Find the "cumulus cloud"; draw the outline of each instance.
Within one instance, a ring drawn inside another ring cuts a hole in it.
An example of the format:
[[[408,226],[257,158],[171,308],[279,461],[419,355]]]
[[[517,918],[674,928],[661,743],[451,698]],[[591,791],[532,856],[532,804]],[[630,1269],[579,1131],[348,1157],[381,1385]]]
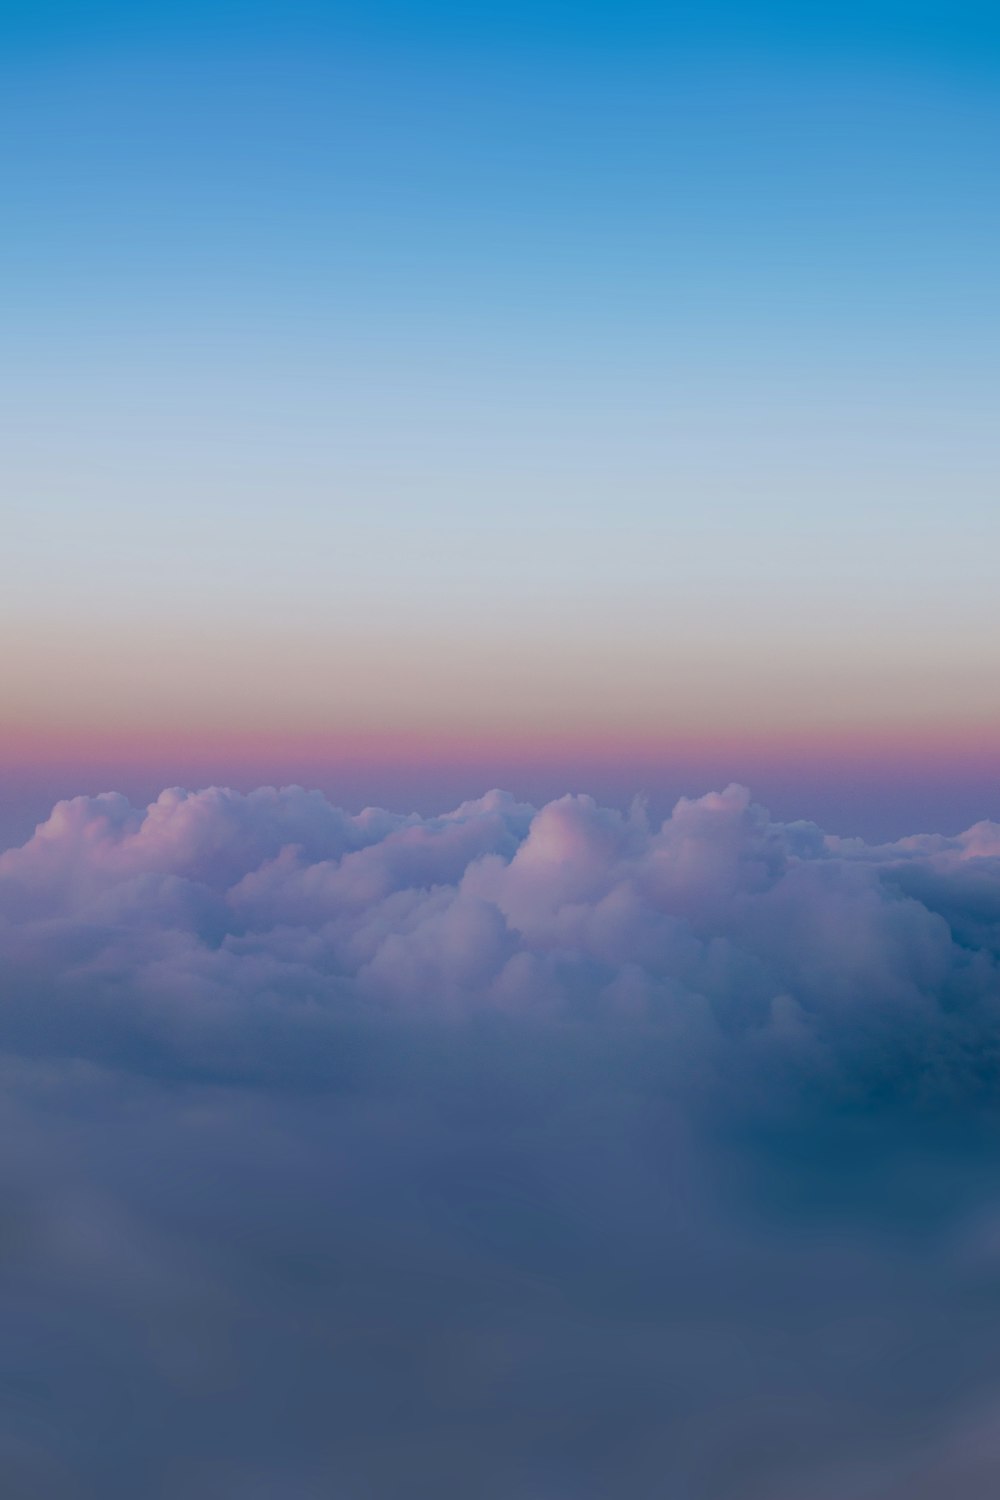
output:
[[[25,846],[0,854],[0,938],[3,1146],[6,1424],[0,1431],[0,1472],[8,1495],[473,1497],[550,1500],[614,1494],[699,1500],[810,1500],[994,1494],[1000,1473],[989,1432],[995,1389],[998,1046],[1000,1035],[1000,824],[877,846],[829,837],[811,823],[777,824],[739,786],[680,804],[662,825],[570,795],[537,810],[496,791],[437,818],[341,811],[304,789],[166,791],[146,810],[115,794],[60,803]]]

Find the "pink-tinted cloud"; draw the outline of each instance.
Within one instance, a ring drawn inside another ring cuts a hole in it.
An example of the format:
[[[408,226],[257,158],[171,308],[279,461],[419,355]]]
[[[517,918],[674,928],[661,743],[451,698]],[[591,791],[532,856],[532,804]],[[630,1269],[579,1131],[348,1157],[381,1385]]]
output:
[[[300,788],[165,793],[146,809],[113,794],[61,803],[27,843],[0,855],[0,1079],[4,1365],[10,1396],[0,1430],[0,1472],[13,1492],[52,1498],[264,1494],[559,1500],[618,1492],[727,1500],[857,1500],[990,1495],[996,1456],[983,1436],[995,1408],[996,1134],[1000,1016],[1000,825],[875,845],[772,819],[738,786],[678,803],[667,820],[569,795],[535,808],[496,791],[437,817],[342,811]],[[106,1441],[127,1406],[129,1449]]]
[[[114,794],[60,803],[28,843],[0,856],[7,958],[75,1013],[96,988],[104,1013],[136,1027],[135,994],[161,1039],[175,1034],[181,1051],[197,1050],[198,1033],[219,1024],[220,1005],[234,1025],[243,1005],[258,1014],[294,995],[304,1026],[320,1029],[341,1004],[487,1012],[515,1006],[571,1015],[582,1005],[613,1012],[623,994],[645,1025],[712,1024],[727,1048],[766,1045],[774,1014],[797,1016],[801,1029],[836,1062],[844,1035],[855,1046],[854,1023],[888,1037],[907,1030],[907,1046],[948,1053],[954,999],[972,989],[985,1004],[996,976],[986,925],[996,914],[1000,844],[997,826],[985,822],[954,838],[922,836],[883,846],[825,837],[811,824],[775,824],[736,786],[695,800],[682,799],[666,821],[653,825],[639,803],[626,816],[585,796],[564,797],[535,811],[498,792],[436,818],[335,810],[318,793],[263,788],[246,796],[215,788],[194,795],[171,789],[143,811]],[[960,1065],[958,1049],[942,1066]]]

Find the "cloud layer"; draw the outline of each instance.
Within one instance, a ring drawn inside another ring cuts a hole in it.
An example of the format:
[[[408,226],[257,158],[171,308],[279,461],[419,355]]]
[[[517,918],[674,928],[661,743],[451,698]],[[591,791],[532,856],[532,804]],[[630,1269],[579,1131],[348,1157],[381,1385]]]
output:
[[[996,1143],[1000,1022],[1000,824],[880,846],[829,838],[811,823],[776,824],[737,786],[678,806],[662,826],[570,796],[536,810],[497,791],[439,818],[343,812],[301,788],[165,793],[146,810],[115,794],[61,803],[26,845],[0,855],[3,1089],[4,1408],[0,1469],[10,1496],[471,1497],[550,1500],[616,1494],[701,1500],[819,1500],[993,1495],[1000,1473],[1000,1383],[993,1354],[1000,1327],[1000,1184]]]

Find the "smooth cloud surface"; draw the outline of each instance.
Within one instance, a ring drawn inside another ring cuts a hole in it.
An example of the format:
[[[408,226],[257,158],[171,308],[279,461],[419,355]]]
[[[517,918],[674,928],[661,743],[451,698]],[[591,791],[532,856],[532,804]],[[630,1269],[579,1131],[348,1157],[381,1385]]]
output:
[[[370,810],[352,817],[300,788],[165,793],[145,811],[114,794],[62,803],[25,846],[0,855],[3,1085],[4,1420],[0,1468],[9,1496],[472,1497],[550,1500],[615,1494],[700,1500],[848,1500],[992,1496],[1000,1476],[998,1076],[1000,1001],[1000,824],[880,846],[828,838],[812,824],[773,824],[740,787],[679,804],[662,827],[570,796],[536,810],[496,792],[434,820]]]

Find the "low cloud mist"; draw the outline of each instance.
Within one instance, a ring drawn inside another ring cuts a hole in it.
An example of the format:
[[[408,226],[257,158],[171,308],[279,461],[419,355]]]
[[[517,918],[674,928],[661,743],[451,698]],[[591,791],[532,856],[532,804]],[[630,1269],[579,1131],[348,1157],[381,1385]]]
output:
[[[536,809],[496,791],[439,818],[343,812],[304,790],[166,792],[146,810],[115,794],[60,803],[28,844],[0,855],[2,1296],[0,1486],[5,1496],[171,1500],[419,1500],[663,1500],[987,1500],[1000,1483],[1000,1152],[1000,824],[880,845],[829,837],[811,823],[776,824],[737,786],[678,806],[663,824],[570,796]]]

